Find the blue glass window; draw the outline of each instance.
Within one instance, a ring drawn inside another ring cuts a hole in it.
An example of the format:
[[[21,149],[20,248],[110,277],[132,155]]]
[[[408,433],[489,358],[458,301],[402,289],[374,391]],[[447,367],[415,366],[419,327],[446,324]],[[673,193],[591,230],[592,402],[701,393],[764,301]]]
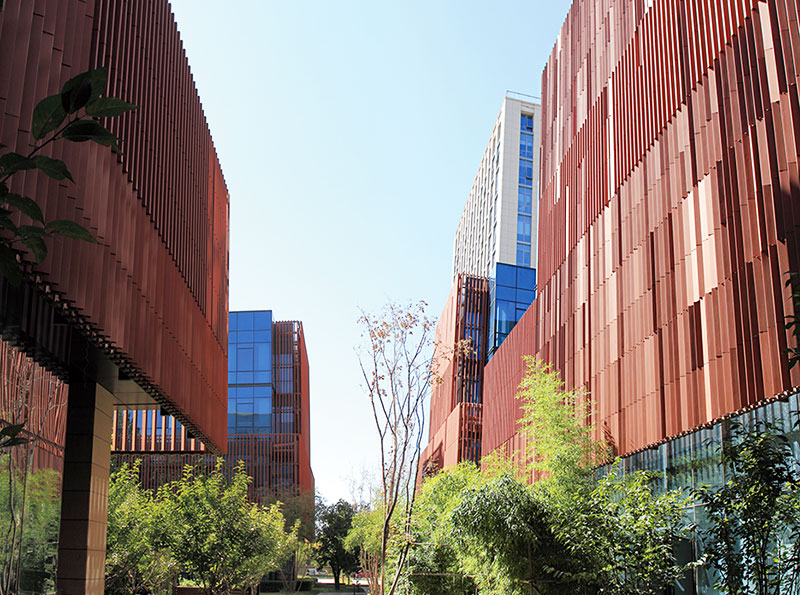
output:
[[[526,131],[531,132],[533,131],[533,117],[530,115],[522,113],[521,116],[521,122],[520,126],[522,131]]]
[[[516,308],[515,303],[502,300],[497,300],[496,305],[496,311],[497,331],[503,333],[507,333],[511,331],[516,321]]]
[[[253,330],[269,330],[271,327],[271,311],[264,312],[254,312],[254,321]]]
[[[271,335],[269,331],[257,330],[259,331],[254,331],[253,336],[255,342],[271,342]]]
[[[253,348],[249,346],[241,346],[237,347],[237,353],[236,357],[237,363],[237,371],[251,371],[254,369]]]
[[[516,300],[518,304],[524,304],[528,305],[533,301],[535,294],[533,291],[518,288],[516,291]]]
[[[253,372],[243,372],[239,371],[241,372],[237,372],[237,384],[252,384],[254,381],[254,376]]]
[[[531,242],[531,217],[527,215],[518,215],[517,238],[517,242]]]
[[[530,186],[532,185],[533,167],[532,161],[520,159],[519,164],[519,184],[522,184]]]
[[[498,263],[496,269],[497,285],[503,285],[513,287],[516,285],[516,276],[515,267],[501,263]]]
[[[272,433],[272,418],[271,414],[254,414],[254,430],[259,433]]]
[[[241,312],[237,315],[239,316],[238,325],[238,331],[247,330],[253,331],[254,326],[254,312]]]
[[[254,374],[254,382],[260,384],[266,384],[271,383],[271,373],[268,371],[256,371]]]
[[[533,138],[532,134],[522,133],[520,135],[520,157],[529,159],[533,159]]]
[[[518,243],[517,246],[517,265],[520,266],[529,267],[530,265],[531,249],[530,245],[526,244]]]
[[[519,268],[517,271],[517,281],[516,286],[519,288],[532,290],[535,289],[535,279],[536,281],[535,269],[525,268]]]
[[[254,335],[253,331],[239,331],[238,334],[237,343],[252,343],[254,338],[253,335]]]
[[[235,349],[229,349],[228,370],[231,371],[236,371],[237,367],[236,366],[237,358],[236,360],[237,351],[239,350]]]
[[[237,327],[238,319],[238,314],[236,313],[230,313],[229,318],[229,331],[233,331],[238,330],[238,325]]]
[[[270,366],[271,351],[270,344],[266,343],[254,343],[255,351],[255,362],[254,370],[267,370]]]
[[[516,296],[515,290],[513,287],[503,286],[498,286],[496,294],[497,299],[503,300],[516,301]]]
[[[532,210],[532,189],[525,187],[518,187],[518,212],[530,215]]]

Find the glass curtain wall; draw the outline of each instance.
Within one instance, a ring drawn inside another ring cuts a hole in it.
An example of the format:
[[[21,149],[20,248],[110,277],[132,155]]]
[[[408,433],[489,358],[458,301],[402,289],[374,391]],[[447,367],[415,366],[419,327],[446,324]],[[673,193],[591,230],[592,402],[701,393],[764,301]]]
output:
[[[615,463],[600,468],[600,476],[610,473],[613,467],[622,475],[639,471],[651,471],[656,473],[655,487],[660,490],[680,489],[687,492],[705,485],[713,487],[721,486],[728,480],[725,467],[721,465],[720,450],[722,445],[758,428],[765,423],[783,433],[795,454],[795,459],[800,460],[800,433],[797,424],[800,413],[800,392],[783,399],[719,422],[708,428],[704,428],[626,457]],[[712,594],[720,593],[713,586],[716,580],[713,571],[703,566],[682,581],[676,592]],[[702,544],[697,540],[683,543],[678,555],[686,562],[700,558],[703,554]],[[688,512],[699,528],[707,526],[702,506],[693,505]]]
[[[67,387],[53,375],[7,343],[0,340],[0,429],[10,428],[0,440],[5,445],[0,450],[0,595],[54,593],[55,589],[56,567],[59,534],[66,420]],[[8,444],[9,433],[21,427],[16,436],[21,441],[13,446]]]

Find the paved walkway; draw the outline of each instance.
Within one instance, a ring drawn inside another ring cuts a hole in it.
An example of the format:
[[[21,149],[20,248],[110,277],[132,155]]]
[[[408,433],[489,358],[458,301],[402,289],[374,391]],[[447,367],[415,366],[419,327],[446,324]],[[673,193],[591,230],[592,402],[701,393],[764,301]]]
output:
[[[362,586],[352,585],[340,585],[340,591],[334,591],[332,586],[330,591],[321,592],[320,595],[346,595],[355,593],[358,594],[363,594],[368,592],[367,588]]]

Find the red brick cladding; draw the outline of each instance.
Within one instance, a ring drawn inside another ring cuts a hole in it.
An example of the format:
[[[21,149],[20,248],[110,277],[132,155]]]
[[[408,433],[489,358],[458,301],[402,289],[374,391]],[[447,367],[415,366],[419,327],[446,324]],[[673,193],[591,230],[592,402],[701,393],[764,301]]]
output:
[[[123,138],[124,157],[113,156],[107,148],[83,144],[58,143],[51,146],[50,155],[65,160],[78,184],[58,183],[34,172],[15,176],[14,188],[36,198],[48,218],[69,218],[79,221],[99,238],[99,246],[69,240],[52,243],[49,257],[40,268],[46,280],[86,321],[116,360],[124,363],[165,407],[215,448],[225,447],[227,320],[228,194],[174,19],[166,0],[90,0],[43,0],[35,2],[9,0],[0,15],[0,141],[21,152],[29,146],[32,109],[38,99],[56,92],[71,75],[102,65],[109,65],[109,93],[137,104],[139,109],[109,123],[111,130]]]
[[[573,4],[543,75],[542,155],[537,299],[486,368],[484,454],[509,442],[520,410],[513,397],[523,371],[522,354],[536,354],[557,366],[568,385],[587,388],[594,398],[596,423],[622,454],[629,453],[770,397],[800,383],[798,371],[789,372],[784,352],[788,341],[781,322],[792,309],[784,272],[800,270],[796,238],[798,224],[800,120],[797,86],[800,57],[797,3],[786,0],[653,0],[603,0]]]

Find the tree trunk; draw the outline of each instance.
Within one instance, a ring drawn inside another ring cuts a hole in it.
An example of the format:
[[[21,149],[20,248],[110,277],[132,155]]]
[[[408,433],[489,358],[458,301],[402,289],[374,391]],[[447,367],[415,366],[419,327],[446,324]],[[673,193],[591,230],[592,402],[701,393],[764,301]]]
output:
[[[340,575],[341,569],[339,568],[334,568],[332,565],[331,569],[333,574],[334,580],[334,590],[339,592],[340,588]]]

